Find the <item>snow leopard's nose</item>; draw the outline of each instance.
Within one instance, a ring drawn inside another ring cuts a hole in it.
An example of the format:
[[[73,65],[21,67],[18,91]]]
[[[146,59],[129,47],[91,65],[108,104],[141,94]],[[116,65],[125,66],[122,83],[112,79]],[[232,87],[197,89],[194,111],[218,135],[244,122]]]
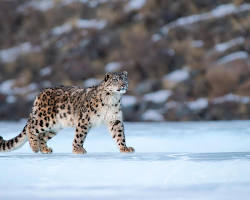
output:
[[[121,88],[127,90],[128,86],[128,84],[123,84]]]
[[[118,90],[116,90],[122,93],[125,93],[127,91],[128,87],[128,85],[126,84],[122,84]]]

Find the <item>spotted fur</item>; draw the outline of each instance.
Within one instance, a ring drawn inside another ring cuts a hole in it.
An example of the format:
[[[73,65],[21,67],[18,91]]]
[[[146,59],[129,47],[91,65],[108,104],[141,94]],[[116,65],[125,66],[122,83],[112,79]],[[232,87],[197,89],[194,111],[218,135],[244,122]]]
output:
[[[128,87],[127,72],[117,72],[115,73],[107,73],[103,81],[98,85],[86,89],[78,87],[59,87],[44,89],[36,98],[32,110],[26,125],[21,133],[17,136],[9,140],[4,140],[0,136],[0,152],[11,151],[23,145],[28,140],[33,152],[52,153],[52,149],[47,146],[47,141],[54,137],[59,130],[65,127],[75,127],[75,135],[72,146],[73,153],[80,154],[86,153],[86,151],[83,147],[83,144],[88,133],[91,128],[103,123],[107,125],[112,136],[118,146],[120,152],[132,152],[135,150],[131,147],[127,147],[126,145],[122,115],[121,104],[121,97],[126,91]]]

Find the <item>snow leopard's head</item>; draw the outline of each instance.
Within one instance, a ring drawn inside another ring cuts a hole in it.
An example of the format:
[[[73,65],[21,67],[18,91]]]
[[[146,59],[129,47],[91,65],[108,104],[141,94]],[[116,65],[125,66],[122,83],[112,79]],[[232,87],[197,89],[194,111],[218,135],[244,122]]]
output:
[[[128,88],[128,73],[125,71],[121,72],[110,72],[105,74],[105,76],[104,80],[105,88],[111,92],[119,93],[123,94],[126,93],[126,92]]]

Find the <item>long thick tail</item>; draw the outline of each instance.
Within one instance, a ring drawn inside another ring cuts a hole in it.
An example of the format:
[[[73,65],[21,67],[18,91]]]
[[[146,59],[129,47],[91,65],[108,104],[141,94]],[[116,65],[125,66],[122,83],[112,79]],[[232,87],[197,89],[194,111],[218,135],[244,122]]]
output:
[[[26,125],[23,130],[20,134],[13,138],[9,140],[4,140],[0,135],[0,152],[5,152],[12,151],[16,149],[21,147],[27,140],[26,131]]]

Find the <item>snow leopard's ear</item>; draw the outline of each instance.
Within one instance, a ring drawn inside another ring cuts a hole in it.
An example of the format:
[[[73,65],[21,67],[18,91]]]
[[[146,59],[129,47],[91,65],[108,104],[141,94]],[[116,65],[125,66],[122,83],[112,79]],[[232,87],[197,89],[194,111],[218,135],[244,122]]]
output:
[[[110,73],[106,73],[105,76],[104,81],[107,82],[107,81],[110,77]]]
[[[128,72],[127,71],[123,71],[123,74],[126,76],[128,76]]]

